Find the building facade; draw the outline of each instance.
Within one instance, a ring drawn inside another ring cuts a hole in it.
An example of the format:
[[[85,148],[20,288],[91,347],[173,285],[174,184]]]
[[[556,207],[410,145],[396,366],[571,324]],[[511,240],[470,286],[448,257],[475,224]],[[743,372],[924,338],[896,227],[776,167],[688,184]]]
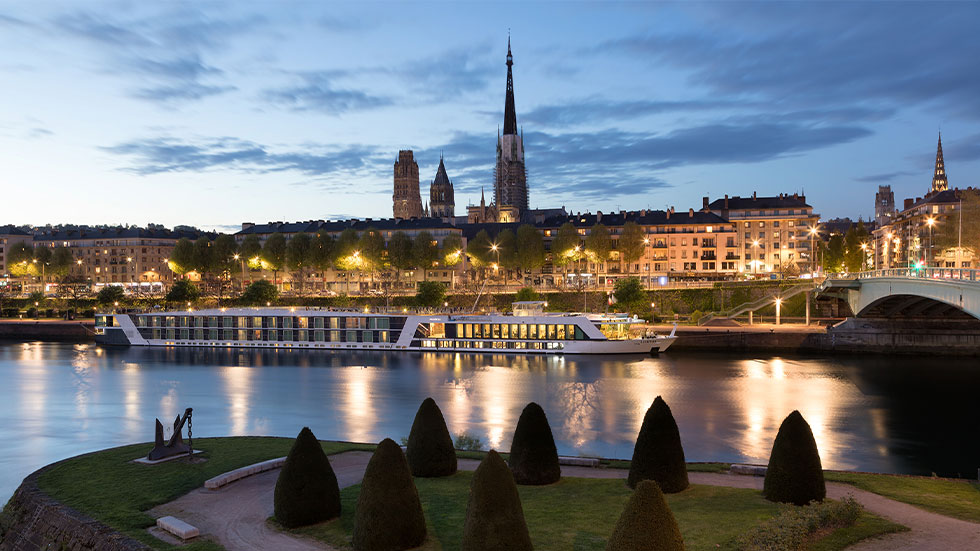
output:
[[[419,170],[418,165],[414,159],[412,150],[399,150],[398,159],[394,164],[393,218],[400,219],[422,218],[423,210],[419,185]]]
[[[894,194],[891,189],[890,185],[878,186],[878,191],[875,198],[875,221],[878,227],[892,223],[895,213],[895,207]]]
[[[455,219],[455,211],[454,192],[452,183],[447,174],[443,159],[441,156],[435,179],[430,184],[430,188],[429,215],[434,218],[447,219]]]
[[[8,264],[9,253],[14,246],[20,243],[24,243],[30,249],[33,245],[33,236],[29,233],[13,226],[8,225],[6,226],[0,226],[0,285],[5,280],[9,279],[10,275]]]
[[[518,134],[512,72],[513,58],[508,38],[507,69],[507,78],[505,98],[504,127],[502,135],[498,135],[494,176],[494,204],[497,208],[497,221],[503,223],[521,220],[529,209],[529,199],[523,140],[522,134]]]

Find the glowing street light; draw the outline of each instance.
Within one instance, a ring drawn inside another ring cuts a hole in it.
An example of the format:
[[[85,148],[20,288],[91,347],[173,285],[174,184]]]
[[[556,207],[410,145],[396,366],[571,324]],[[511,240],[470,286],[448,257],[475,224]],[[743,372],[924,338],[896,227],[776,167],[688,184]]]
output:
[[[777,297],[775,300],[776,314],[776,326],[780,325],[781,313],[781,309],[782,299]]]

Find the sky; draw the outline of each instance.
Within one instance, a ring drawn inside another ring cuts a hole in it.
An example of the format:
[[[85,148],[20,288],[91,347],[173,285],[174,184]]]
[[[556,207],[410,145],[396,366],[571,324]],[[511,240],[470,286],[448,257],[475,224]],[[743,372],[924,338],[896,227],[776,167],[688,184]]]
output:
[[[242,222],[391,217],[392,167],[400,149],[414,149],[424,200],[442,154],[455,190],[457,216],[479,201],[482,188],[491,198],[496,135],[503,121],[508,32],[512,41],[517,118],[524,135],[531,207],[564,207],[572,212],[701,207],[701,197],[802,192],[822,217],[871,217],[878,185],[892,185],[897,201],[929,191],[939,129],[951,187],[980,186],[980,2],[775,3],[399,2],[29,2],[0,0],[0,224],[165,224],[234,231]]]

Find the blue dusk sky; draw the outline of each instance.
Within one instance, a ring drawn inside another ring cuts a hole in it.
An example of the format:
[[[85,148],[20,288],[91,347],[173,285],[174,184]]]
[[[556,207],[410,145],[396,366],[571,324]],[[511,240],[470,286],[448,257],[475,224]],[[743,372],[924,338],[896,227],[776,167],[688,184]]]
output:
[[[789,3],[542,3],[112,2],[0,2],[0,223],[158,223],[234,230],[241,222],[391,216],[392,165],[399,149],[413,149],[420,168],[424,199],[442,154],[455,189],[457,215],[479,199],[483,187],[491,197],[496,135],[503,119],[508,29],[512,37],[517,116],[524,133],[531,205],[583,211],[701,206],[701,196],[802,193],[823,217],[870,217],[877,185],[891,184],[898,201],[928,191],[940,126],[951,187],[977,186],[980,148],[980,3]]]

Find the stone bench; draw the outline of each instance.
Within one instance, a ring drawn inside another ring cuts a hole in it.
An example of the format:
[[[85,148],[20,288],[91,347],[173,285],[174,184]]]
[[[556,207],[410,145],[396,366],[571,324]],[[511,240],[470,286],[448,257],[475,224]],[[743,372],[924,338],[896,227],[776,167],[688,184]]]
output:
[[[737,464],[732,464],[730,470],[731,474],[736,474],[754,476],[766,476],[767,467],[759,465]]]
[[[600,467],[600,460],[597,458],[581,457],[563,456],[559,456],[559,465],[576,466],[596,468]]]
[[[199,536],[199,529],[183,521],[171,516],[167,516],[156,519],[156,526],[174,535],[183,540],[185,540]]]
[[[236,469],[222,474],[205,481],[204,485],[206,489],[215,490],[230,483],[252,475],[282,467],[287,457],[280,457]]]

